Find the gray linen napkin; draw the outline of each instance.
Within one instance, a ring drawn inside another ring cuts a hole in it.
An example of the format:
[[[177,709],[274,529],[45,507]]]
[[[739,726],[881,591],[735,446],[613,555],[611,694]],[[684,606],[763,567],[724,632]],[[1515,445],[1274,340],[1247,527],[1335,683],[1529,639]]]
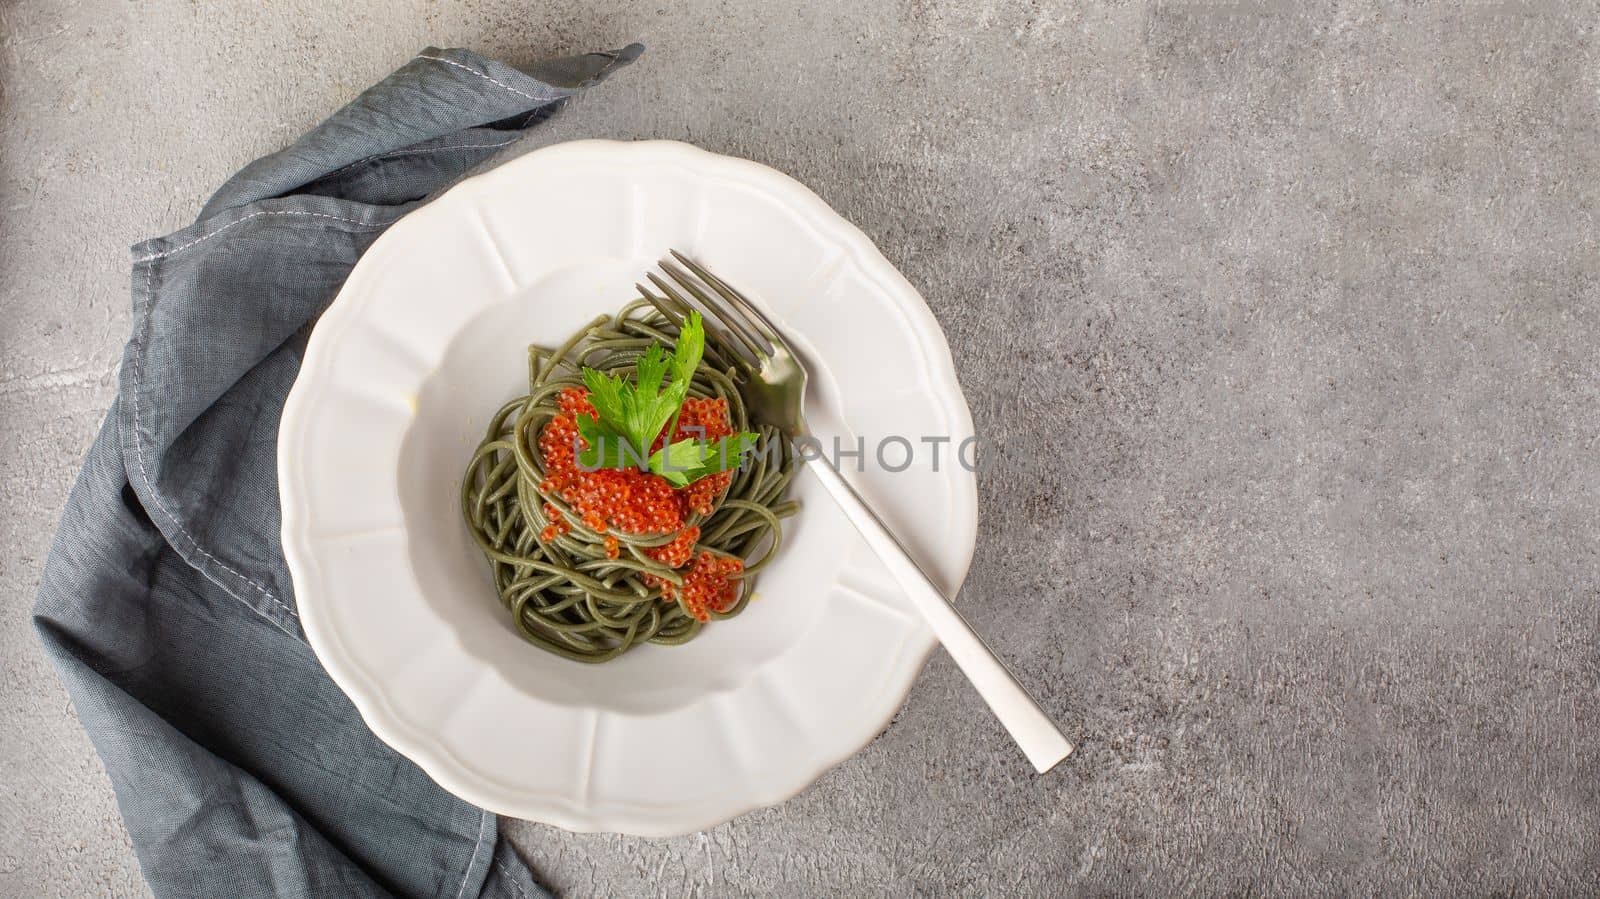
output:
[[[110,776],[145,876],[157,896],[400,896],[530,898],[543,895],[516,854],[498,840],[495,817],[451,796],[371,734],[304,642],[280,545],[275,443],[282,403],[295,378],[310,330],[357,260],[387,226],[553,111],[563,101],[635,59],[643,48],[538,63],[524,71],[460,50],[426,50],[289,147],[246,166],[216,193],[193,226],[133,248],[133,333],[123,360],[118,394],[73,490],[43,574],[34,621]]]

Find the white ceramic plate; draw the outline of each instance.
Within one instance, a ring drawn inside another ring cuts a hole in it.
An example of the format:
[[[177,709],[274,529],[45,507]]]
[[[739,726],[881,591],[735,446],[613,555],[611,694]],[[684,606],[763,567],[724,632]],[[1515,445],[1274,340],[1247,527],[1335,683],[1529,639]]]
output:
[[[669,142],[583,141],[542,149],[464,182],[392,227],[365,255],[314,332],[281,422],[279,453],[284,544],[304,628],[319,658],[377,735],[454,793],[488,810],[574,829],[663,836],[695,831],[789,797],[868,742],[892,718],[935,642],[814,478],[802,476],[793,492],[804,504],[748,610],[681,647],[646,646],[599,667],[563,660],[524,643],[495,597],[486,565],[461,521],[458,493],[462,471],[493,410],[525,388],[525,346],[557,344],[597,314],[613,312],[633,297],[632,285],[670,246],[687,252],[750,295],[778,319],[813,368],[808,418],[824,441],[894,435],[968,437],[972,426],[941,331],[921,298],[865,237],[802,185],[766,167]],[[945,455],[935,473],[925,445],[912,469],[847,474],[951,592],[958,588],[970,564],[976,529],[975,477]]]

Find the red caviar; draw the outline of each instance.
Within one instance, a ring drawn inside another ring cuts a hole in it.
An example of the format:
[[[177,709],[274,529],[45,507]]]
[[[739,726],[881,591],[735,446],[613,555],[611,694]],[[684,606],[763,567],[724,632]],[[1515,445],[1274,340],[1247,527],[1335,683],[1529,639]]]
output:
[[[695,558],[693,565],[685,575],[683,585],[679,587],[669,582],[659,581],[665,599],[680,599],[690,615],[702,622],[709,621],[710,612],[724,613],[735,604],[738,598],[738,585],[734,580],[743,570],[743,561],[704,550]]]
[[[729,420],[728,407],[725,399],[688,398],[682,405],[673,441],[692,438],[703,439],[709,444],[734,433]],[[705,477],[690,484],[682,491],[690,509],[702,515],[710,515],[718,498],[722,496],[732,480],[733,472],[729,471]],[[655,450],[666,443],[665,433],[656,440]]]
[[[593,531],[602,532],[612,528],[636,534],[671,534],[682,526],[685,515],[684,505],[668,482],[658,476],[632,468],[585,471],[578,467],[574,451],[574,442],[579,439],[575,417],[578,413],[594,416],[594,411],[587,399],[587,392],[579,388],[567,388],[561,392],[558,402],[562,411],[545,426],[538,439],[547,475],[540,489],[559,496],[569,504],[582,522]]]
[[[558,508],[549,503],[545,503],[542,508],[549,522],[541,533],[541,539],[547,543],[570,531],[570,526]]]
[[[661,546],[648,549],[644,551],[646,555],[675,569],[684,566],[691,558],[694,546],[700,535],[700,527],[691,526],[684,529],[670,542]]]
[[[604,536],[605,556],[618,559],[621,546],[611,530],[643,535],[675,535],[669,543],[643,551],[646,555],[678,570],[690,564],[701,530],[696,526],[683,526],[691,513],[709,515],[731,482],[733,471],[709,476],[676,490],[662,477],[633,468],[585,471],[576,464],[575,443],[579,440],[576,416],[596,414],[585,389],[569,386],[558,395],[559,413],[546,424],[538,440],[547,475],[539,489],[565,500],[585,527]],[[710,612],[724,612],[738,600],[738,585],[734,578],[743,571],[743,561],[702,550],[685,573],[682,588],[646,574],[644,583],[662,588],[664,601],[679,601],[696,620],[708,621]],[[689,398],[683,402],[671,440],[703,439],[709,442],[733,434],[725,399]],[[540,536],[547,542],[570,530],[570,525],[554,506],[546,503],[545,512],[551,523]],[[665,431],[652,445],[652,453],[669,442]]]

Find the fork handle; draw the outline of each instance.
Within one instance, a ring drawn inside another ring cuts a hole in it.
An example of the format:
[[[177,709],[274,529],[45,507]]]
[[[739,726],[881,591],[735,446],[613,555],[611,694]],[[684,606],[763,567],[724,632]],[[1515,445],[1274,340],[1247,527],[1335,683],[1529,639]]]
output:
[[[891,531],[832,465],[821,457],[811,457],[806,463],[905,591],[943,645],[1038,772],[1045,773],[1071,753],[1072,746],[1024,688],[893,535]]]

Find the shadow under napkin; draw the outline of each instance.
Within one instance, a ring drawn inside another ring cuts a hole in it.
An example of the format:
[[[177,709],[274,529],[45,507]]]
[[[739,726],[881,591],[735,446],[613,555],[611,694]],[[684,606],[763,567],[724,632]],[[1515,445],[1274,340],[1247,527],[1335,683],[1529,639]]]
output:
[[[638,57],[637,43],[621,50],[550,61],[521,70],[465,51],[429,48],[290,146],[245,167],[212,197],[194,226],[135,246],[132,285],[135,314],[117,397],[71,494],[42,577],[34,622],[108,771],[144,874],[157,896],[384,896],[528,899],[542,893],[519,858],[497,838],[495,817],[451,796],[371,734],[304,642],[280,545],[275,446],[279,417],[311,328],[364,251],[387,226],[544,118],[564,101]]]

